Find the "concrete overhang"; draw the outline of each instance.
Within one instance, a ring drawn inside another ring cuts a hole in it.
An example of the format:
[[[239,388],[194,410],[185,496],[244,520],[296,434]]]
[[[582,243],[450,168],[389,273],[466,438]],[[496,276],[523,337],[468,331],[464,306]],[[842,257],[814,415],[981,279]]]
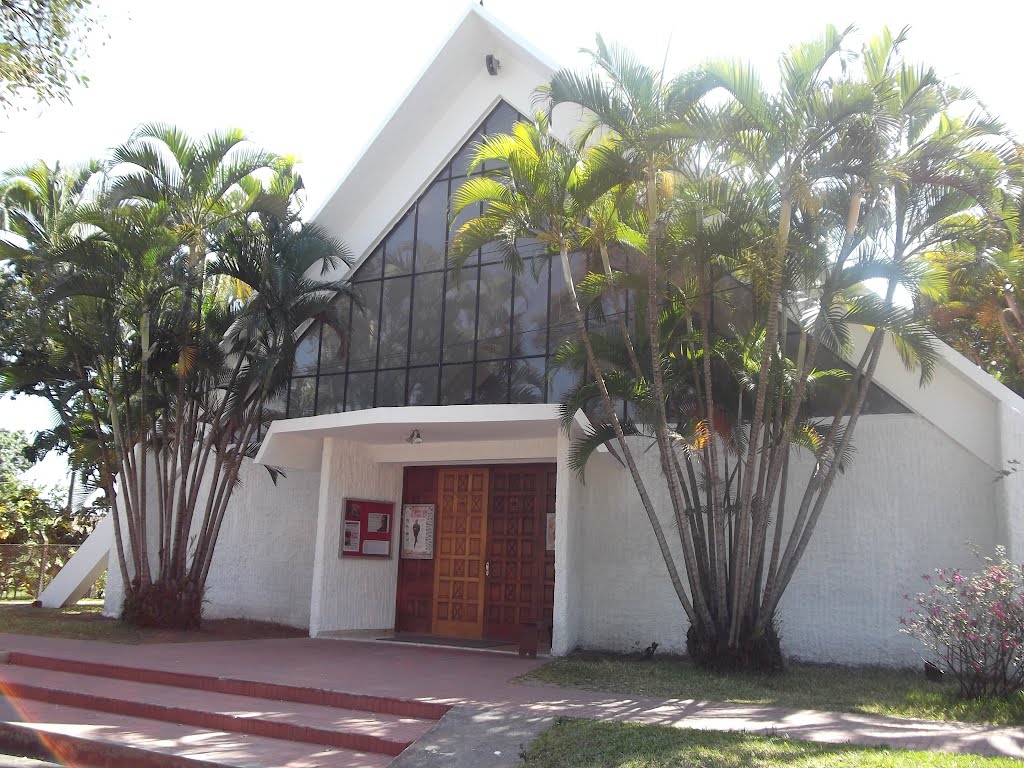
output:
[[[407,464],[508,463],[534,461],[555,461],[558,456],[558,438],[561,429],[558,406],[553,404],[519,404],[385,407],[277,421],[273,422],[255,459],[257,463],[287,469],[320,471],[324,441],[330,437],[361,445],[375,461]],[[572,431],[573,436],[582,435],[588,425],[586,417],[578,412]],[[419,429],[424,442],[410,445],[408,439],[413,429]],[[607,458],[613,455],[605,446],[598,451]]]

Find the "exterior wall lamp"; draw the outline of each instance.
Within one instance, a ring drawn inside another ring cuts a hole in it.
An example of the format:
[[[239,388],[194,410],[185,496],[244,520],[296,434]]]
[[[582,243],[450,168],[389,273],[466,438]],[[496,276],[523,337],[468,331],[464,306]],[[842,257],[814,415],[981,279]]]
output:
[[[421,444],[423,440],[422,436],[418,428],[414,428],[406,439],[406,442],[416,445]]]

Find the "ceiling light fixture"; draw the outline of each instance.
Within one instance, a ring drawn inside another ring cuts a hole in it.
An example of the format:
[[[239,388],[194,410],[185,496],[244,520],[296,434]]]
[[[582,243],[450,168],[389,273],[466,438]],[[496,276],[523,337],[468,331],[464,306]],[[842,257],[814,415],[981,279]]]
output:
[[[423,440],[422,436],[418,428],[414,428],[406,439],[406,442],[416,445],[421,444]]]

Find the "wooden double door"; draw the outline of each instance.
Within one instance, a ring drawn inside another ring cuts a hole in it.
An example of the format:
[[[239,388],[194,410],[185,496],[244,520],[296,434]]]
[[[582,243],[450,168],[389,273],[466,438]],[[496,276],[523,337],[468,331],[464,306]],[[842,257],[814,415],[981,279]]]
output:
[[[554,589],[554,553],[546,548],[546,517],[554,512],[555,465],[503,465],[486,467],[406,468],[404,503],[432,503],[436,506],[434,560],[402,560],[399,569],[396,629],[453,637],[517,641],[523,622],[551,621]]]

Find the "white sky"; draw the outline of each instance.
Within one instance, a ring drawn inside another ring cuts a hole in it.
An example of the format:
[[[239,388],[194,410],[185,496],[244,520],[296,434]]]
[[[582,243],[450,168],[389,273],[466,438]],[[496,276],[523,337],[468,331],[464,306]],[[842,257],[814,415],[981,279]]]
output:
[[[102,28],[83,67],[91,86],[74,91],[72,104],[31,109],[0,119],[0,167],[6,168],[40,158],[73,162],[96,156],[123,140],[140,122],[171,122],[194,134],[237,126],[265,148],[299,155],[311,211],[324,199],[465,11],[467,0],[396,0],[366,3],[317,0],[177,0],[173,3],[93,0],[103,17]],[[1010,1],[952,11],[933,0],[862,0],[857,3],[741,0],[719,4],[665,0],[485,0],[486,8],[515,32],[564,66],[583,65],[578,48],[591,45],[596,31],[633,49],[651,64],[659,66],[668,49],[668,70],[673,73],[709,57],[741,57],[751,61],[771,83],[778,54],[787,45],[816,36],[826,23],[853,24],[866,35],[888,25],[894,32],[910,24],[906,56],[933,64],[947,79],[970,88],[1019,135],[1024,134],[1024,107],[1018,74],[1020,21],[1024,20],[1024,7]],[[0,427],[31,430],[47,425],[47,405],[0,399]],[[35,469],[33,476],[49,484],[63,472],[61,462]]]

